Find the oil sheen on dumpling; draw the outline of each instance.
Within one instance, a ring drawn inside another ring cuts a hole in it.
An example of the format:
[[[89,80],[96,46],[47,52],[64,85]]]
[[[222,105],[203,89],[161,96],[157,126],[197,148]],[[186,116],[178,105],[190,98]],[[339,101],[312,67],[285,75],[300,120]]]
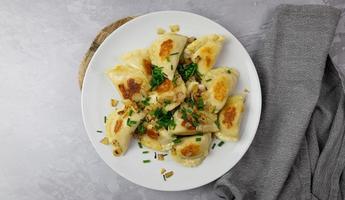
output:
[[[144,73],[137,69],[133,67],[129,66],[118,65],[113,68],[109,69],[107,72],[108,77],[109,77],[116,88],[123,98],[124,99],[134,100],[138,100],[143,97],[141,96],[146,96],[149,90],[149,85],[148,80]]]
[[[211,133],[206,133],[201,136],[200,135],[194,136],[189,136],[181,138],[181,142],[173,146],[171,152],[172,158],[177,162],[187,167],[195,167],[201,164],[204,159],[205,159],[209,152],[210,145],[212,140]]]
[[[177,73],[175,73],[175,77],[173,81],[168,80],[170,79],[165,79],[165,81],[160,85],[159,85],[155,91],[151,92],[150,97],[150,98],[155,101],[150,101],[153,103],[158,103],[164,106],[166,111],[170,111],[172,110],[181,104],[184,100],[185,99],[187,90],[184,82],[180,75]]]
[[[210,70],[214,65],[215,64],[220,51],[221,51],[224,41],[224,37],[220,35],[214,34],[210,35],[203,36],[197,39],[188,45],[187,46],[184,51],[184,57],[186,58],[190,58],[193,62],[198,64],[198,71],[202,74],[204,74]]]
[[[138,69],[144,73],[150,80],[152,71],[151,65],[151,62],[148,49],[138,49],[130,52],[128,52],[121,56],[121,59],[124,64],[135,68]]]
[[[237,95],[229,97],[224,107],[219,114],[219,119],[220,131],[215,134],[218,139],[225,141],[238,141],[240,136],[239,132],[240,130],[240,126],[242,117],[245,107],[245,96],[243,95]]]
[[[162,35],[157,38],[151,46],[150,49],[150,56],[151,62],[152,64],[162,68],[163,73],[167,75],[168,80],[173,80],[174,74],[181,54],[185,46],[187,41],[187,37],[174,33],[169,32]]]
[[[139,139],[142,144],[143,145],[148,148],[158,151],[166,151],[170,150],[173,144],[173,138],[169,132],[167,130],[163,129],[162,129],[158,131],[151,129],[147,129],[145,133],[139,136]]]
[[[193,135],[202,132],[215,132],[220,131],[215,123],[217,119],[217,115],[214,113],[203,111],[196,111],[190,108],[184,103],[173,115],[176,126],[172,129],[168,130],[173,134],[178,135]],[[183,119],[184,115],[187,116],[187,120]],[[193,122],[197,122],[196,126],[194,125],[195,123]]]
[[[202,83],[206,86],[207,90],[203,95],[203,98],[206,99],[206,103],[212,106],[214,106],[215,112],[218,113],[222,108],[224,106],[228,96],[234,89],[236,87],[239,76],[239,72],[235,69],[230,69],[226,67],[221,67],[210,70],[206,75],[205,75],[202,81]]]
[[[124,154],[127,150],[131,140],[134,131],[138,125],[141,119],[145,117],[145,112],[140,112],[132,107],[125,107],[121,109],[117,109],[108,115],[106,123],[106,135],[113,148],[113,155],[120,156]]]

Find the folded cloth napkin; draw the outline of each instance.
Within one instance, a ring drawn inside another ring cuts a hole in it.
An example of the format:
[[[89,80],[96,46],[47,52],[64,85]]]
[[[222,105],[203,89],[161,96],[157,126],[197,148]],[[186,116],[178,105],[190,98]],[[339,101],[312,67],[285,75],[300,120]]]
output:
[[[289,5],[282,5],[277,8],[271,27],[266,35],[264,46],[257,55],[256,65],[259,75],[262,88],[263,100],[263,107],[260,124],[253,143],[239,163],[225,175],[216,182],[213,199],[247,199],[251,200],[292,199],[329,199],[336,200],[345,198],[345,90],[342,86],[339,72],[333,65],[328,55],[340,15],[340,11],[334,8],[326,6],[308,5],[299,6]]]

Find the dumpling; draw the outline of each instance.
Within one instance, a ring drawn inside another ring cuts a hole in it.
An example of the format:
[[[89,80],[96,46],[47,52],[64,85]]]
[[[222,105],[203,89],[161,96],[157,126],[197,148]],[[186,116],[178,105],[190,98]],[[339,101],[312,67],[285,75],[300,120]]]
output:
[[[162,84],[158,86],[156,90],[150,93],[150,98],[154,100],[150,103],[158,103],[164,106],[164,107],[166,111],[170,111],[172,110],[181,104],[184,100],[185,99],[187,90],[184,82],[180,75],[177,73],[175,73],[175,76],[172,82],[168,79],[165,79],[165,80]]]
[[[220,131],[215,134],[218,139],[225,141],[238,141],[240,136],[239,133],[240,129],[240,125],[242,117],[245,107],[245,96],[243,95],[236,95],[228,98],[226,104],[219,114],[219,119]]]
[[[214,113],[203,111],[198,111],[189,107],[184,103],[174,114],[174,119],[176,126],[168,130],[173,134],[178,135],[192,135],[196,134],[200,132],[215,132],[219,131],[219,130],[216,124],[217,117],[218,116]]]
[[[150,80],[152,71],[151,62],[148,49],[138,49],[130,52],[128,52],[121,56],[121,59],[124,64],[135,68],[141,70]]]
[[[169,132],[167,130],[163,129],[162,129],[158,131],[151,129],[147,129],[144,134],[140,135],[139,138],[140,142],[146,147],[157,151],[167,151],[171,149],[173,144],[173,138]]]
[[[201,164],[204,159],[205,159],[209,152],[210,145],[212,141],[211,133],[202,134],[204,135],[182,137],[180,143],[176,144],[172,147],[171,154],[173,159],[177,162],[187,167],[195,167]]]
[[[151,46],[150,49],[150,55],[151,63],[156,66],[161,67],[162,67],[162,72],[166,75],[169,80],[173,80],[174,74],[181,54],[185,46],[187,41],[187,37],[174,33],[169,32],[162,35],[157,38]]]
[[[203,95],[203,98],[206,99],[206,103],[214,107],[216,113],[217,113],[221,110],[225,103],[227,98],[229,95],[234,89],[236,87],[239,76],[239,72],[235,69],[232,68],[230,69],[226,67],[221,67],[210,70],[203,78],[202,83],[206,86],[207,90]]]
[[[125,107],[120,109],[117,109],[111,113],[107,118],[106,125],[106,135],[109,141],[113,147],[113,154],[116,156],[120,156],[124,154],[127,150],[132,137],[132,134],[139,124],[140,120],[145,117],[145,113],[141,111],[137,110],[133,107],[129,107]]]
[[[186,58],[190,58],[193,63],[197,63],[198,65],[198,70],[201,74],[205,74],[207,72],[213,67],[216,62],[216,60],[224,42],[224,37],[220,35],[214,34],[210,35],[207,35],[199,38],[194,41],[188,45],[187,46],[184,51],[184,57]]]
[[[109,69],[107,72],[108,77],[109,77],[123,98],[123,99],[138,100],[142,98],[142,96],[146,96],[150,88],[149,85],[148,80],[144,73],[140,71],[133,67],[129,66],[118,65],[113,68]]]

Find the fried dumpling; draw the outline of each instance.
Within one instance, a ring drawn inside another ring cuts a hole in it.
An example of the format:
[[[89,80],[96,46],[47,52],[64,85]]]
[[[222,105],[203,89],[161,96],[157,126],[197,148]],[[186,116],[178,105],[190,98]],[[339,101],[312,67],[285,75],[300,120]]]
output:
[[[206,86],[207,90],[203,95],[203,98],[206,99],[206,103],[212,106],[214,106],[215,112],[217,113],[221,110],[225,103],[227,98],[231,93],[234,89],[236,87],[239,76],[239,72],[235,69],[232,68],[230,69],[226,67],[220,67],[210,70],[203,78],[202,83]]]
[[[157,131],[153,129],[147,129],[144,134],[140,135],[139,138],[141,144],[148,148],[158,151],[166,151],[170,150],[173,144],[173,138],[170,133],[166,130],[165,129],[161,129]]]
[[[174,113],[174,119],[176,126],[173,128],[169,130],[172,134],[179,135],[193,135],[202,132],[215,132],[220,131],[215,123],[217,119],[217,115],[214,113],[209,112],[205,111],[196,110],[192,108],[188,107],[185,103]]]
[[[150,80],[152,71],[151,62],[148,49],[139,49],[129,52],[126,53],[121,56],[121,59],[124,64],[135,68],[141,70]]]
[[[216,62],[217,58],[222,47],[224,42],[224,37],[220,35],[214,34],[210,35],[203,36],[197,39],[188,45],[187,46],[184,51],[184,57],[187,58],[191,59],[192,62],[198,64],[198,70],[201,74],[205,74],[207,72],[213,67]]]
[[[150,98],[154,100],[152,103],[158,103],[164,107],[166,111],[170,111],[172,110],[181,104],[184,100],[185,99],[187,90],[184,82],[180,75],[177,73],[175,73],[175,76],[172,82],[168,79],[165,79],[165,80],[162,84],[157,87],[155,91],[151,92],[150,97]]]
[[[180,138],[181,142],[174,145],[173,146],[171,152],[172,158],[177,162],[187,167],[195,167],[201,164],[204,159],[205,159],[209,152],[210,145],[212,141],[211,133],[206,133],[202,135],[190,136]]]
[[[116,88],[123,98],[124,99],[134,100],[138,100],[143,97],[141,96],[146,96],[150,88],[149,85],[148,80],[144,73],[131,66],[118,65],[113,68],[109,69],[107,72],[108,77],[109,77]]]
[[[114,110],[107,118],[106,125],[106,135],[109,141],[113,147],[113,154],[116,156],[120,156],[124,154],[127,150],[131,140],[133,133],[137,127],[141,119],[145,118],[145,113],[141,111],[137,110],[133,107],[129,107],[125,106],[124,108]]]
[[[172,81],[173,79],[176,68],[179,61],[180,56],[185,46],[187,41],[187,37],[174,33],[169,32],[162,35],[157,38],[151,46],[150,49],[150,55],[151,63],[156,66],[161,67],[163,72],[167,77],[168,79]]]
[[[242,117],[245,107],[245,96],[243,95],[237,95],[229,97],[224,107],[219,114],[219,119],[220,131],[215,134],[218,139],[225,141],[238,141],[240,136],[239,132],[240,130],[240,126]]]

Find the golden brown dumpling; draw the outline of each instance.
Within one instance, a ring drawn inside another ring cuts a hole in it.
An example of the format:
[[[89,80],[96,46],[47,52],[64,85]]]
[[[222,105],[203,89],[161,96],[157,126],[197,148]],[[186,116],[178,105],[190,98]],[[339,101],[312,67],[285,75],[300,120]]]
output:
[[[220,35],[214,34],[210,35],[203,36],[197,39],[188,45],[187,46],[184,51],[184,57],[186,58],[190,58],[193,62],[198,64],[198,70],[201,74],[205,74],[207,72],[213,67],[216,62],[219,53],[222,48],[224,41],[224,37]]]
[[[152,70],[150,57],[148,49],[138,49],[130,52],[128,52],[126,53],[121,56],[121,59],[124,64],[135,68],[140,70],[141,71],[146,75],[149,80],[151,77]]]
[[[207,90],[203,95],[203,97],[206,101],[206,103],[212,106],[214,106],[215,112],[217,113],[221,110],[225,103],[227,98],[231,93],[234,89],[236,87],[239,76],[239,72],[235,69],[232,68],[230,69],[226,67],[219,67],[209,71],[203,78],[202,83],[206,86]]]
[[[240,136],[239,132],[240,130],[240,126],[242,117],[245,107],[245,96],[243,95],[237,95],[229,97],[224,107],[219,114],[219,119],[220,131],[215,134],[218,139],[225,141],[238,141]]]
[[[168,79],[172,81],[174,76],[177,65],[179,61],[180,55],[181,55],[187,41],[187,37],[174,33],[169,32],[159,36],[150,47],[150,55],[151,63],[156,66],[161,67],[162,67],[162,72],[166,75]]]
[[[113,147],[113,154],[116,156],[120,156],[124,154],[127,150],[131,140],[134,131],[138,125],[141,119],[145,118],[145,113],[141,111],[141,112],[137,110],[133,107],[126,107],[119,109],[117,109],[108,115],[106,123],[106,136]]]
[[[204,159],[205,159],[209,152],[210,145],[212,141],[211,133],[206,133],[202,135],[201,135],[182,137],[180,143],[173,145],[171,152],[172,158],[177,162],[187,167],[195,167],[201,164]]]
[[[140,135],[139,138],[140,142],[146,147],[157,151],[166,151],[170,150],[173,144],[173,138],[170,133],[166,130],[165,129],[161,129],[158,131],[157,131],[153,129],[147,129],[144,134]]]
[[[149,85],[148,80],[144,73],[137,69],[130,66],[117,65],[109,70],[107,72],[108,77],[109,77],[116,88],[123,98],[124,99],[135,100],[139,100],[144,96],[146,96],[150,88]]]

